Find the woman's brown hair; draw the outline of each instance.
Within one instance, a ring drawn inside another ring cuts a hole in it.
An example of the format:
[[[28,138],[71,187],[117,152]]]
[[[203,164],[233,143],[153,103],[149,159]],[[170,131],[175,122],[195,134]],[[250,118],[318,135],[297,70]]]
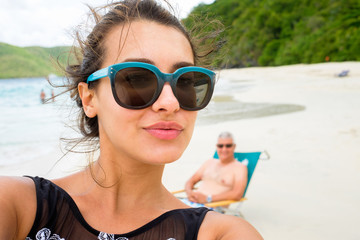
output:
[[[172,27],[179,30],[189,41],[192,47],[195,64],[203,66],[206,58],[219,47],[218,40],[209,41],[209,39],[217,39],[219,30],[212,31],[209,35],[202,35],[201,39],[197,39],[186,30],[179,19],[172,13],[173,9],[166,1],[162,1],[169,6],[170,11],[159,3],[153,0],[124,0],[110,3],[105,6],[94,8],[89,7],[91,14],[91,20],[96,24],[83,40],[83,35],[81,30],[76,30],[75,33],[77,43],[72,49],[72,59],[75,59],[76,64],[70,64],[65,68],[65,72],[68,83],[65,87],[71,92],[71,97],[76,103],[79,108],[78,125],[81,133],[83,137],[75,141],[70,142],[74,144],[67,149],[73,150],[75,146],[81,143],[91,142],[88,151],[92,152],[98,149],[98,141],[99,133],[97,117],[91,118],[87,117],[82,108],[82,103],[77,89],[79,82],[86,82],[89,75],[100,69],[105,51],[103,42],[110,30],[115,26],[129,24],[133,21],[142,20],[153,21],[160,24]],[[89,89],[96,87],[96,82],[89,85]],[[196,51],[201,47],[206,50]],[[217,23],[216,29],[220,25]]]

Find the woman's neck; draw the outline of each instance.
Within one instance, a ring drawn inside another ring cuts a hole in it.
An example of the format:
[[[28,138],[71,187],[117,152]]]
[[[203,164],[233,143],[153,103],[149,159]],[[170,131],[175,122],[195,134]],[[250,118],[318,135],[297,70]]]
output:
[[[67,191],[77,204],[84,219],[94,228],[109,232],[127,232],[141,226],[174,207],[168,204],[169,200],[169,193],[161,183],[161,177],[154,178],[155,173],[149,174],[140,174],[143,170],[130,174],[129,170],[123,171],[121,176],[116,178],[112,176],[114,172],[106,171],[106,168],[100,169],[97,162],[92,165],[93,177],[88,167],[86,170],[56,182]],[[101,172],[100,183],[95,182],[97,172]],[[103,177],[106,172],[106,176],[105,181]],[[156,171],[151,169],[148,171]]]
[[[112,215],[113,217],[126,215],[140,208],[144,210],[159,207],[165,202],[168,193],[161,181],[164,166],[153,166],[149,165],[130,169],[129,166],[117,166],[112,168],[102,161],[97,161],[86,169],[83,173],[83,181],[85,184],[82,190],[84,194],[83,196],[79,196],[80,201],[83,200],[88,203],[90,202],[94,205],[87,209],[97,208],[97,211],[101,211],[108,216]]]
[[[88,171],[93,179],[100,187],[107,188],[111,188],[115,192],[122,194],[131,192],[131,194],[135,195],[139,192],[139,195],[144,195],[144,192],[152,192],[152,190],[158,190],[162,189],[162,177],[164,169],[164,165],[153,165],[140,162],[135,160],[122,158],[123,159],[107,159],[103,156],[100,156],[99,160],[89,166]]]

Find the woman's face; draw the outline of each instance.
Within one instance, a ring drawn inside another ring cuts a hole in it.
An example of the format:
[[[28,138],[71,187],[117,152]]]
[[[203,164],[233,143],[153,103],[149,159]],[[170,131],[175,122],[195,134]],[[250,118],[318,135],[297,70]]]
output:
[[[165,84],[159,97],[153,105],[147,108],[139,110],[132,110],[121,107],[115,102],[111,90],[109,78],[103,78],[95,91],[94,103],[99,122],[100,142],[101,154],[106,153],[108,158],[117,159],[126,158],[152,164],[162,164],[172,162],[179,158],[187,146],[191,138],[197,114],[195,111],[187,111],[180,108],[179,104],[172,91],[169,82]],[[165,73],[172,73],[178,68],[195,64],[190,44],[184,35],[177,29],[149,21],[135,21],[128,25],[115,27],[107,36],[105,40],[105,57],[101,68],[118,63],[129,61],[137,61],[151,63]]]

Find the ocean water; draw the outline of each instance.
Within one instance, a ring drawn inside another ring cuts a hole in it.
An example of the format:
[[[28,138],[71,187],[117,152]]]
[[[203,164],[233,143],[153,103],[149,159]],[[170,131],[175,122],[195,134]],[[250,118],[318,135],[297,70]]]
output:
[[[30,161],[40,156],[53,151],[54,146],[57,145],[61,136],[64,124],[64,117],[70,114],[71,104],[67,100],[68,96],[62,96],[54,102],[50,102],[42,105],[40,98],[40,93],[43,89],[47,97],[51,97],[51,90],[56,94],[61,90],[53,89],[47,81],[43,78],[32,78],[30,79],[4,79],[0,80],[0,167],[5,165],[14,164],[18,164],[24,161]],[[56,82],[62,81],[62,78],[51,79]]]
[[[69,138],[78,136],[76,132],[67,126],[75,126],[76,111],[68,94],[64,94],[57,98],[54,102],[50,101],[46,104],[42,104],[40,98],[40,93],[42,89],[49,98],[52,90],[56,94],[60,93],[61,89],[51,87],[49,83],[43,78],[33,78],[29,79],[0,79],[0,166],[15,165],[24,162],[31,161],[54,151],[54,148],[60,149],[61,137]],[[256,86],[256,82],[242,81],[230,81],[226,79],[219,79],[216,84],[213,99],[205,109],[200,111],[198,115],[197,125],[212,124],[220,122],[247,118],[262,117],[271,115],[303,110],[304,107],[295,105],[283,104],[255,103],[240,102],[233,97]],[[64,79],[58,78],[51,78],[52,82],[59,83]]]
[[[40,99],[40,93],[43,89],[47,97],[50,97],[53,90],[55,94],[61,93],[61,89],[54,88],[49,84],[45,78],[27,78],[22,79],[0,79],[0,166],[15,165],[34,160],[54,151],[54,148],[60,148],[60,137],[68,137],[73,134],[77,133],[64,125],[75,125],[74,116],[72,109],[73,104],[68,94],[61,95],[53,102],[52,100],[43,105]],[[219,91],[219,95],[224,94],[229,90],[226,83],[222,83],[223,87]],[[52,78],[51,81],[57,83],[61,83],[62,78]]]

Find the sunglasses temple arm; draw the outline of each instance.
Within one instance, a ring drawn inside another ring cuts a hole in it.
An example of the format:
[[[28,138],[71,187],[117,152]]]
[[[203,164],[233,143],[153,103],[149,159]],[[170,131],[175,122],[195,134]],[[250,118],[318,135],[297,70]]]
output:
[[[95,72],[88,77],[87,82],[88,83],[92,81],[94,81],[104,77],[108,76],[108,68],[103,68],[105,69],[101,69]]]

